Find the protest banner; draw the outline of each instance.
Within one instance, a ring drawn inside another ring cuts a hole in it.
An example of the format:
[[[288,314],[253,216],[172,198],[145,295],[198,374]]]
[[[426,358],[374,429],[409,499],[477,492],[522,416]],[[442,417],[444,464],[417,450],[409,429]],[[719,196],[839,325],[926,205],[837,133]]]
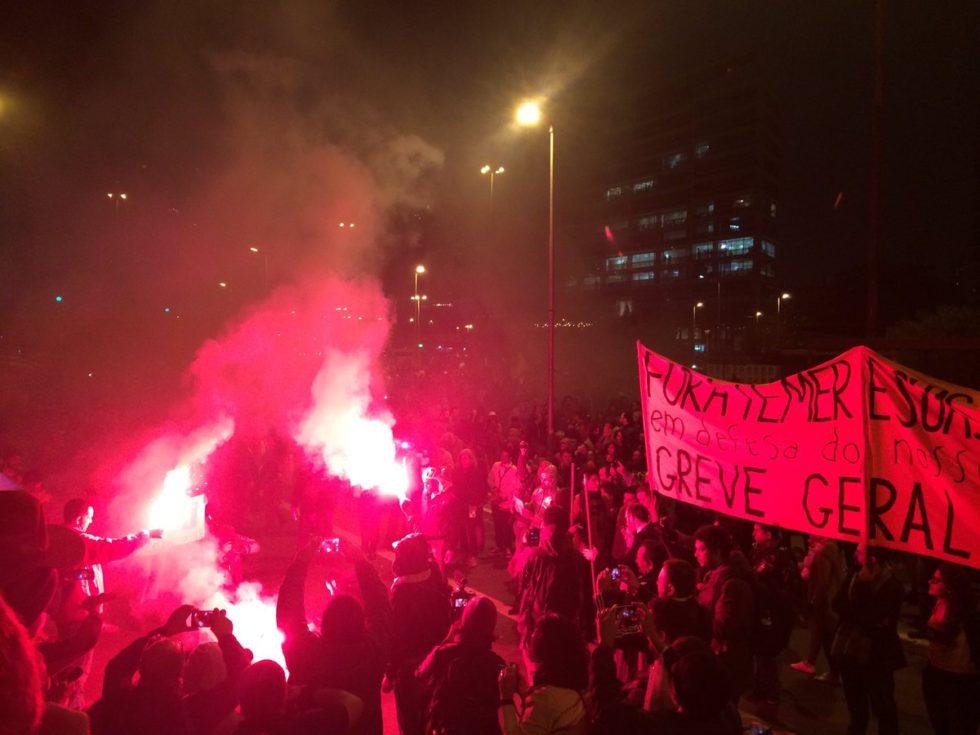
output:
[[[821,365],[768,384],[731,383],[713,379],[665,358],[637,343],[640,385],[650,485],[659,494],[753,522],[767,523],[802,532],[932,556],[980,569],[980,392],[941,382],[893,362],[864,347],[856,347]]]

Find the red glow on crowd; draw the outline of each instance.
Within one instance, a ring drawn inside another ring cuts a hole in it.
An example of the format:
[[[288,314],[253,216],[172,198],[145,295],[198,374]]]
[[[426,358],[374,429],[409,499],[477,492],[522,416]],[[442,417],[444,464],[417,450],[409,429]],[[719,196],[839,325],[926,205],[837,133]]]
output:
[[[235,635],[241,644],[253,652],[253,661],[272,660],[286,668],[282,647],[284,636],[277,626],[276,619],[276,598],[261,596],[262,586],[255,582],[243,582],[230,597],[222,591],[218,592],[202,605],[205,609],[217,608],[226,610],[228,617],[233,623]]]

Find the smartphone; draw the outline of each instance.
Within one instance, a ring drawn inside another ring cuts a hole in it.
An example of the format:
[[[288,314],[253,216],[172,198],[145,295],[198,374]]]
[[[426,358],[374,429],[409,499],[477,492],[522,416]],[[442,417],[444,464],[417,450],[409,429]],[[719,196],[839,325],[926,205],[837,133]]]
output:
[[[340,538],[335,537],[333,538],[327,538],[320,541],[319,545],[319,549],[322,553],[327,554],[338,553],[340,549]]]
[[[641,628],[637,604],[627,604],[616,607],[617,637],[629,635],[639,632]]]
[[[452,598],[452,605],[455,610],[461,610],[465,607],[469,600],[469,598],[461,596],[457,596]]]
[[[530,546],[537,546],[540,542],[540,528],[530,528],[527,533],[527,544]]]
[[[621,570],[618,566],[611,568],[610,573],[611,579],[615,581],[620,581],[622,574]]]
[[[72,574],[73,578],[80,581],[94,581],[95,577],[93,568],[80,568],[73,570]]]
[[[190,628],[202,628],[211,627],[214,615],[213,611],[195,609],[190,616]]]

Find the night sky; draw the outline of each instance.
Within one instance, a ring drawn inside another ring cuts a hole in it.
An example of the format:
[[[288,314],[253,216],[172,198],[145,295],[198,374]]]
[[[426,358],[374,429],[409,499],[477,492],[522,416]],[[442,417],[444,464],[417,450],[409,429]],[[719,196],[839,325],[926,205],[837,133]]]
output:
[[[547,166],[545,133],[516,132],[510,122],[515,101],[526,95],[545,95],[558,133],[560,229],[574,243],[584,217],[605,190],[604,172],[615,155],[606,142],[636,94],[653,81],[683,75],[735,55],[755,54],[782,113],[780,282],[815,294],[835,282],[859,282],[866,243],[872,63],[872,6],[864,1],[562,2],[244,2],[8,2],[0,14],[0,353],[6,363],[26,360],[55,384],[93,366],[129,376],[129,400],[137,400],[155,385],[174,385],[199,344],[248,303],[312,267],[348,275],[377,274],[389,294],[404,300],[416,260],[431,264],[430,288],[472,313],[515,322],[541,312]],[[923,307],[974,300],[977,276],[980,65],[980,3],[967,0],[939,3],[886,1],[882,302],[902,304],[891,319]],[[491,213],[483,163],[503,165]],[[118,383],[96,396],[119,396]]]

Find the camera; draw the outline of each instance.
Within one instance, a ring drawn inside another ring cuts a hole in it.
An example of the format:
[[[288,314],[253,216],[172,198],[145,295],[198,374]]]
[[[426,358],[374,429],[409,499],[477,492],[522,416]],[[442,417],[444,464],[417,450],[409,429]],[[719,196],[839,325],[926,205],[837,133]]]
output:
[[[319,541],[318,548],[321,553],[326,554],[331,554],[338,553],[340,549],[340,538],[335,537],[333,538],[326,538]]]
[[[214,617],[214,611],[203,610],[195,609],[190,616],[190,628],[202,628],[211,627]]]
[[[634,603],[623,605],[615,607],[617,628],[617,637],[627,636],[640,632],[641,627],[638,606]]]
[[[464,609],[470,600],[476,596],[474,592],[470,592],[465,589],[467,581],[466,579],[460,579],[456,587],[452,592],[450,598],[450,604],[451,608],[450,613],[452,620],[458,620],[462,615]]]
[[[540,542],[540,528],[535,527],[528,530],[526,538],[528,546],[538,546]]]

